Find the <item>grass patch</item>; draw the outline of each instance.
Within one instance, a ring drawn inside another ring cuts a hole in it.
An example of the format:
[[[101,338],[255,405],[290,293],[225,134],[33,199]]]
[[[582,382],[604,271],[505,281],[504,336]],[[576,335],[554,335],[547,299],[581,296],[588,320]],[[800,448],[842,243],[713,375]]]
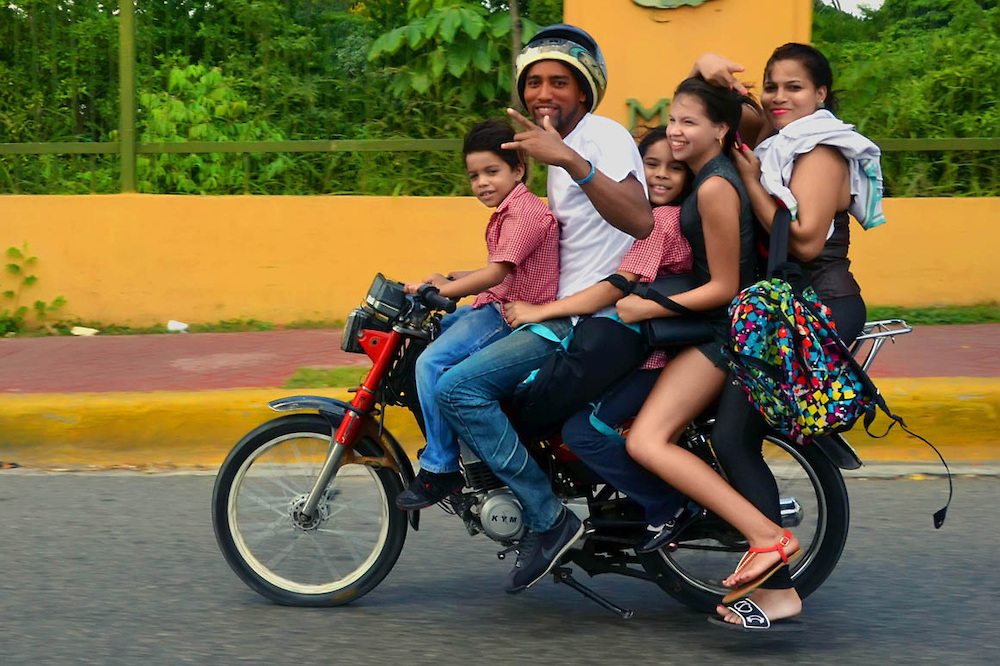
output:
[[[283,330],[321,329],[343,329],[344,320],[300,320],[282,325],[254,319],[231,319],[212,323],[189,325],[188,331],[192,333],[245,332],[253,332]],[[46,324],[42,327],[20,332],[16,337],[70,336],[72,327],[79,326],[97,329],[100,335],[140,335],[169,333],[165,323],[142,327],[137,327],[126,325],[104,324],[92,321],[75,320]]]
[[[867,320],[899,318],[906,320],[910,325],[955,325],[996,323],[1000,322],[1000,304],[994,302],[969,306],[942,306],[920,307],[882,306],[868,308]]]
[[[329,369],[299,368],[288,381],[284,383],[283,388],[348,388],[358,386],[370,370],[370,366],[344,366]]]
[[[868,309],[868,320],[900,318],[913,325],[954,325],[1000,323],[1000,304],[995,302],[965,306],[931,306],[927,307],[873,306]],[[344,320],[300,320],[282,325],[254,319],[231,319],[207,324],[191,324],[188,330],[193,333],[242,332],[306,329],[343,329]],[[100,335],[135,335],[168,333],[165,324],[143,327],[134,327],[126,325],[103,324],[99,322],[78,320],[69,322],[46,323],[41,327],[18,332],[14,337],[36,337],[70,335],[70,329],[76,325],[97,329]],[[310,387],[341,386],[341,384],[314,384]]]

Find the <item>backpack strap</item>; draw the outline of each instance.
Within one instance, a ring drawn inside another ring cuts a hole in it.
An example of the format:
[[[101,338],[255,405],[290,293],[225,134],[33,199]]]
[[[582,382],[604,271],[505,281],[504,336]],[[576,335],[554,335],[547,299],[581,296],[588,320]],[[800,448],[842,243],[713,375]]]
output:
[[[807,285],[801,266],[788,258],[791,214],[787,209],[779,207],[775,213],[771,226],[766,277],[767,279],[776,278],[783,280],[789,284],[796,295],[800,295]]]
[[[664,295],[657,293],[653,290],[649,290],[641,297],[653,301],[662,307],[668,310],[679,314],[683,314],[691,316],[699,316],[703,314],[686,307],[674,301],[670,298]]]
[[[634,287],[634,283],[630,282],[622,274],[615,273],[603,279],[602,281],[607,281],[614,287],[618,289],[627,295],[631,293]]]
[[[921,436],[911,431],[906,425],[902,418],[892,413],[878,390],[867,376],[862,371],[861,376],[867,390],[870,390],[877,408],[870,411],[864,416],[864,425],[866,433],[873,438],[882,438],[888,435],[894,426],[898,424],[902,430],[911,436],[920,440],[932,449],[942,463],[946,471],[949,487],[949,493],[945,506],[940,509],[933,514],[934,527],[939,529],[943,524],[953,496],[953,490],[952,477],[949,466],[940,451],[931,443]],[[877,414],[878,408],[893,421],[880,436],[872,433],[869,429]]]
[[[943,524],[953,496],[953,488],[952,477],[949,466],[941,453],[934,445],[924,438],[909,430],[902,418],[892,413],[875,385],[852,354],[844,341],[834,333],[833,338],[844,360],[857,375],[862,383],[863,390],[870,395],[876,407],[866,413],[863,422],[866,433],[873,438],[882,438],[888,435],[892,428],[898,424],[903,431],[928,445],[940,459],[946,471],[949,487],[949,494],[945,506],[933,514],[933,520],[935,528],[940,528]],[[879,409],[893,421],[880,436],[870,432],[870,427],[877,415]],[[801,299],[800,304],[815,317],[819,320],[819,315],[807,300]]]
[[[788,264],[788,251],[791,215],[787,209],[779,206],[773,217],[770,233],[766,277],[769,279]]]

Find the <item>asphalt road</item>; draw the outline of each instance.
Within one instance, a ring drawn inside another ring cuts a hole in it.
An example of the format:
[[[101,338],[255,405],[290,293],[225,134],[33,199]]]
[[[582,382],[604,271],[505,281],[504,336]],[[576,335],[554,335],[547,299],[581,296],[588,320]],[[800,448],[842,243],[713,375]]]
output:
[[[543,582],[518,597],[502,593],[503,580],[510,563],[496,560],[496,547],[484,537],[469,538],[458,520],[436,510],[426,513],[421,532],[411,532],[396,568],[378,588],[351,606],[331,609],[299,609],[274,606],[248,589],[229,569],[216,548],[209,515],[211,475],[47,474],[0,472],[0,664],[230,664],[441,664],[520,663],[583,664],[681,663],[852,664],[981,664],[995,661],[1000,643],[997,626],[1000,478],[956,478],[956,497],[944,529],[935,532],[929,515],[942,501],[943,481],[850,480],[853,532],[835,575],[806,602],[806,632],[754,638],[714,627],[648,583],[607,576],[593,580],[593,587],[636,613],[624,622],[566,587]]]

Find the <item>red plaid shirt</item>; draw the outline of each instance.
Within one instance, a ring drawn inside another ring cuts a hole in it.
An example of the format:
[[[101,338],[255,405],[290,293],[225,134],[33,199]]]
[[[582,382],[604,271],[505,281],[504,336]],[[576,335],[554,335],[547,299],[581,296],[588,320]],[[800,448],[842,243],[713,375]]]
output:
[[[649,282],[661,275],[688,273],[692,271],[693,263],[693,254],[690,244],[680,231],[680,206],[665,205],[653,208],[655,227],[646,239],[635,241],[618,268],[619,272],[628,272],[640,275],[639,282]],[[668,358],[666,352],[658,349],[650,353],[640,369],[654,369],[664,367]]]
[[[528,191],[520,182],[500,204],[492,215],[485,233],[489,262],[508,262],[515,266],[501,283],[477,295],[472,307],[478,308],[493,302],[505,303],[515,301],[523,301],[534,304],[544,304],[556,299],[559,280],[559,226],[553,214],[542,200]]]

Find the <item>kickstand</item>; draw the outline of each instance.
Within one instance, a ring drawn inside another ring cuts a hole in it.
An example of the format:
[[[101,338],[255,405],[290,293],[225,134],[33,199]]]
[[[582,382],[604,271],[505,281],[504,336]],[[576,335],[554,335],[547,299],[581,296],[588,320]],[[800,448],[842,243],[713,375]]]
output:
[[[613,612],[623,619],[630,619],[633,615],[633,611],[628,609],[623,609],[584,585],[575,579],[572,575],[571,569],[564,567],[557,567],[552,571],[556,583],[563,583],[575,590],[604,608]]]

